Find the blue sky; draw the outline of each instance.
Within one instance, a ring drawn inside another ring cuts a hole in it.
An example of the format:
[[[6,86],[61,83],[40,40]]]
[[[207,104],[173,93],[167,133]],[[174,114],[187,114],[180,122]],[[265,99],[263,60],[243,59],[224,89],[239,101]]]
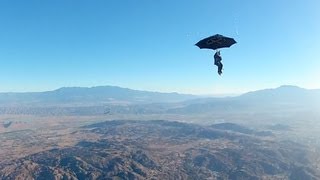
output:
[[[144,90],[201,94],[218,94],[239,93],[252,90],[275,87],[285,84],[297,85],[306,88],[320,88],[320,22],[320,0],[271,0],[265,1],[239,0],[183,0],[95,0],[91,1],[85,0],[0,0],[0,92],[44,91],[69,86],[90,86],[113,85]],[[213,64],[213,50],[199,50],[194,44],[201,39],[218,33],[235,38],[238,43],[230,48],[222,50],[224,73],[221,77],[217,75],[217,68]]]

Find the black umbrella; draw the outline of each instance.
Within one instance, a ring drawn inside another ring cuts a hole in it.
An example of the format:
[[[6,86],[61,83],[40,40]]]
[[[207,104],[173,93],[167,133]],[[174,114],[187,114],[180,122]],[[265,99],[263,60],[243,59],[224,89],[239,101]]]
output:
[[[221,48],[229,47],[236,43],[236,41],[232,38],[226,37],[222,35],[218,34],[211,36],[207,38],[201,40],[197,43],[195,45],[199,47],[201,49],[205,48],[207,49],[211,49],[215,50]]]

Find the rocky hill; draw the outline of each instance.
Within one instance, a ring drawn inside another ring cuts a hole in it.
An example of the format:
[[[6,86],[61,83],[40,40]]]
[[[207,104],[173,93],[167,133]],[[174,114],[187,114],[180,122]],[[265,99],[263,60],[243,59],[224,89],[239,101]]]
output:
[[[56,148],[31,155],[9,162],[0,163],[0,179],[104,179],[307,179],[320,179],[320,171],[315,166],[315,155],[302,145],[287,141],[279,141],[271,134],[267,136],[257,136],[254,130],[247,131],[244,127],[240,126],[227,124],[203,127],[204,126],[169,121],[155,120],[153,121],[108,121],[83,127],[71,135],[75,136],[82,136],[88,134],[96,134],[99,138],[90,141],[81,140],[74,146],[62,148]]]

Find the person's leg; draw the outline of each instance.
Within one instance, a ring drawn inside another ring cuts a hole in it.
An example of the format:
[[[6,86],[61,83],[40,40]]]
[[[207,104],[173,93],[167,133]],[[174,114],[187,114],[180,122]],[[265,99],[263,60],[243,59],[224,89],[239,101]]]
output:
[[[219,64],[217,60],[214,60],[214,65],[218,66],[218,64]]]
[[[223,64],[220,62],[218,66],[218,74],[221,75],[222,73]]]

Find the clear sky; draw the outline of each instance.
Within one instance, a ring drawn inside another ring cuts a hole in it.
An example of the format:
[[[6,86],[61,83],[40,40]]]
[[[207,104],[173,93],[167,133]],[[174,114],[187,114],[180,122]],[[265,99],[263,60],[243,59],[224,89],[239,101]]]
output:
[[[265,1],[241,0],[90,0],[0,0],[0,92],[16,92],[52,90],[60,87],[113,85],[135,89],[157,91],[202,94],[214,94],[237,93],[266,88],[271,88],[286,84],[297,85],[306,88],[320,88],[320,0],[271,0]],[[201,39],[218,33],[235,38],[238,43],[230,48],[222,50],[224,73],[220,78],[217,73],[217,67],[213,65],[213,50],[199,50],[194,44]]]

